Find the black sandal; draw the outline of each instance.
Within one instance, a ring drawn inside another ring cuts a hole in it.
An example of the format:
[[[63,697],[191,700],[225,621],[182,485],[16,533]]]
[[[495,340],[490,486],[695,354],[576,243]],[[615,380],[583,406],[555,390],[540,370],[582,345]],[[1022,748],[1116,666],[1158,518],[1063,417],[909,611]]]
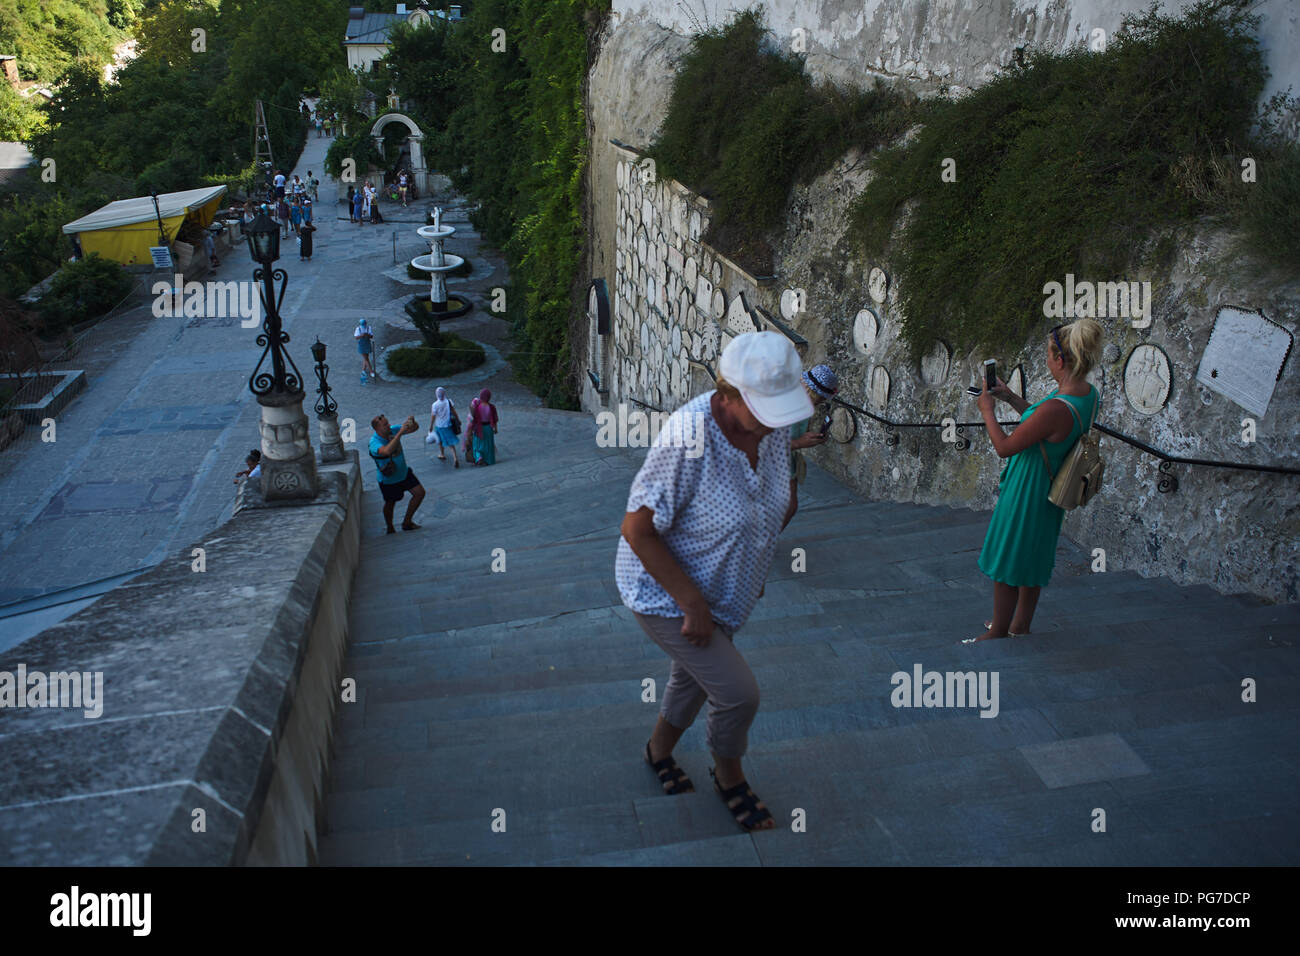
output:
[[[694,792],[693,784],[685,773],[676,763],[671,755],[657,762],[653,761],[650,748],[649,740],[646,747],[645,760],[656,773],[667,795],[674,795]]]
[[[772,815],[748,785],[747,781],[743,780],[738,784],[724,791],[718,782],[714,768],[710,768],[710,775],[714,781],[715,788],[739,825],[747,831],[755,831],[768,820],[772,819]],[[736,806],[731,805],[736,800],[740,801]]]

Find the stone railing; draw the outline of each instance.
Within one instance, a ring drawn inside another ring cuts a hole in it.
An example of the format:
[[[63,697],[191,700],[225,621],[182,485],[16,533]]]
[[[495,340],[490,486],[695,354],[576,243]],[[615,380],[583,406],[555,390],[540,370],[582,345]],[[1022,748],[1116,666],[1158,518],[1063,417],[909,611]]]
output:
[[[66,620],[0,655],[0,757],[7,769],[0,784],[0,865],[297,865],[313,863],[347,634],[347,611],[360,549],[360,474],[355,451],[342,464],[320,467],[321,494],[312,504],[276,507],[252,492],[242,493],[233,517],[202,540]],[[18,684],[27,690],[18,707]]]

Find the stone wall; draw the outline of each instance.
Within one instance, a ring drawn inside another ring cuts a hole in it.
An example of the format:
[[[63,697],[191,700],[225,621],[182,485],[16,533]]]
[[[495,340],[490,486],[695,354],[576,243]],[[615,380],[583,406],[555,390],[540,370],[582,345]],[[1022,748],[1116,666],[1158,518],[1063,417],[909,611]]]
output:
[[[853,154],[793,197],[776,255],[777,280],[750,276],[698,239],[708,226],[709,204],[674,182],[652,181],[636,150],[610,143],[649,144],[666,109],[674,65],[688,39],[653,22],[627,16],[614,22],[589,76],[591,277],[608,283],[611,334],[597,335],[593,320],[577,343],[606,394],[588,384],[582,401],[588,410],[633,400],[669,410],[710,386],[706,369],[730,335],[754,328],[785,329],[800,342],[806,365],[827,361],[841,374],[841,397],[896,422],[927,421],[980,422],[978,411],[963,389],[978,379],[981,361],[993,357],[1032,402],[1044,396],[1052,383],[1044,363],[1045,342],[1008,343],[1001,355],[955,354],[940,341],[922,363],[913,362],[898,337],[897,286],[878,264],[859,260],[844,241],[846,211],[870,175]],[[1107,341],[1104,360],[1092,377],[1104,395],[1100,421],[1172,455],[1297,467],[1300,445],[1295,417],[1300,386],[1296,355],[1287,358],[1264,414],[1253,413],[1196,378],[1216,322],[1228,307],[1263,313],[1254,323],[1284,340],[1300,323],[1300,281],[1292,277],[1264,277],[1228,251],[1228,238],[1207,229],[1179,248],[1173,268],[1148,276],[1155,300],[1149,328],[1116,318],[1102,319]],[[1089,551],[1104,549],[1107,565],[1287,601],[1300,600],[1300,508],[1296,477],[1173,465],[1166,476],[1157,470],[1159,459],[1104,437],[1108,481],[1096,501],[1068,516],[1064,532]],[[896,445],[882,426],[859,415],[855,437],[814,450],[809,457],[869,497],[990,509],[1001,465],[980,426],[943,435],[941,429],[899,429]],[[1229,361],[1280,361],[1284,350],[1274,340],[1243,350],[1235,340]],[[1246,419],[1254,420],[1254,441],[1243,439]],[[1003,421],[1017,417],[1001,405]]]
[[[64,621],[0,655],[0,672],[60,672],[73,668],[101,676],[100,714],[89,717],[82,708],[4,708],[0,755],[7,770],[0,784],[0,865],[301,865],[315,862],[316,831],[326,781],[347,631],[347,609],[360,549],[360,474],[355,451],[345,464],[320,467],[323,493],[312,505],[266,506],[244,495],[235,516],[210,535]],[[204,549],[201,572],[193,548]]]
[[[1033,47],[1058,52],[1073,44],[1092,41],[1100,29],[1108,39],[1120,27],[1123,16],[1149,8],[1149,0],[806,0],[613,0],[610,17],[616,31],[628,26],[651,25],[679,36],[690,36],[700,27],[726,24],[735,11],[763,7],[770,31],[791,49],[806,53],[808,71],[815,77],[867,87],[874,78],[906,84],[921,91],[950,90],[956,92],[983,84],[1012,61],[1017,47]],[[1262,0],[1251,7],[1261,18],[1259,36],[1271,77],[1264,96],[1292,87],[1300,91],[1300,62],[1293,53],[1300,48],[1300,13],[1292,0]],[[1165,14],[1175,14],[1192,5],[1193,0],[1164,0]]]

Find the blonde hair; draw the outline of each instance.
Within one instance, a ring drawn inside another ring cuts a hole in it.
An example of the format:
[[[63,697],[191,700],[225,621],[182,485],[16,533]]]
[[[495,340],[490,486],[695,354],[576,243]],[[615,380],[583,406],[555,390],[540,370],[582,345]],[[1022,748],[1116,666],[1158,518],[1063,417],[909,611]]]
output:
[[[720,375],[715,379],[715,389],[722,395],[734,401],[741,401],[741,394],[739,390]]]
[[[1103,330],[1100,324],[1095,319],[1082,318],[1061,327],[1056,333],[1065,352],[1064,358],[1071,376],[1078,379],[1083,379],[1090,373],[1101,357]],[[1059,354],[1055,343],[1049,334],[1049,346],[1054,354]]]

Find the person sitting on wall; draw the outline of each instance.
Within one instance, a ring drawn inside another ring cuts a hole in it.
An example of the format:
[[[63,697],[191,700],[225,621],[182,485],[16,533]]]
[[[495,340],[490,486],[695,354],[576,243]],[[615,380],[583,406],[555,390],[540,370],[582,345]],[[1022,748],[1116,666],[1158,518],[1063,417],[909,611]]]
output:
[[[1056,546],[1065,511],[1047,499],[1053,477],[1086,427],[1081,423],[1094,421],[1100,394],[1086,379],[1101,354],[1102,327],[1094,319],[1086,318],[1051,329],[1046,346],[1046,364],[1058,388],[1031,406],[998,378],[995,389],[984,388],[978,400],[987,430],[999,458],[1009,459],[999,480],[999,495],[977,566],[994,581],[994,613],[981,635],[962,640],[966,643],[1028,634],[1042,587],[1049,582],[1054,566]],[[999,398],[1022,413],[1018,427],[1008,437],[996,419],[994,399]]]
[[[261,473],[260,465],[261,453],[258,449],[252,449],[246,457],[245,463],[246,468],[236,473],[234,480],[234,484],[239,484],[242,479],[247,478],[259,478]]]

